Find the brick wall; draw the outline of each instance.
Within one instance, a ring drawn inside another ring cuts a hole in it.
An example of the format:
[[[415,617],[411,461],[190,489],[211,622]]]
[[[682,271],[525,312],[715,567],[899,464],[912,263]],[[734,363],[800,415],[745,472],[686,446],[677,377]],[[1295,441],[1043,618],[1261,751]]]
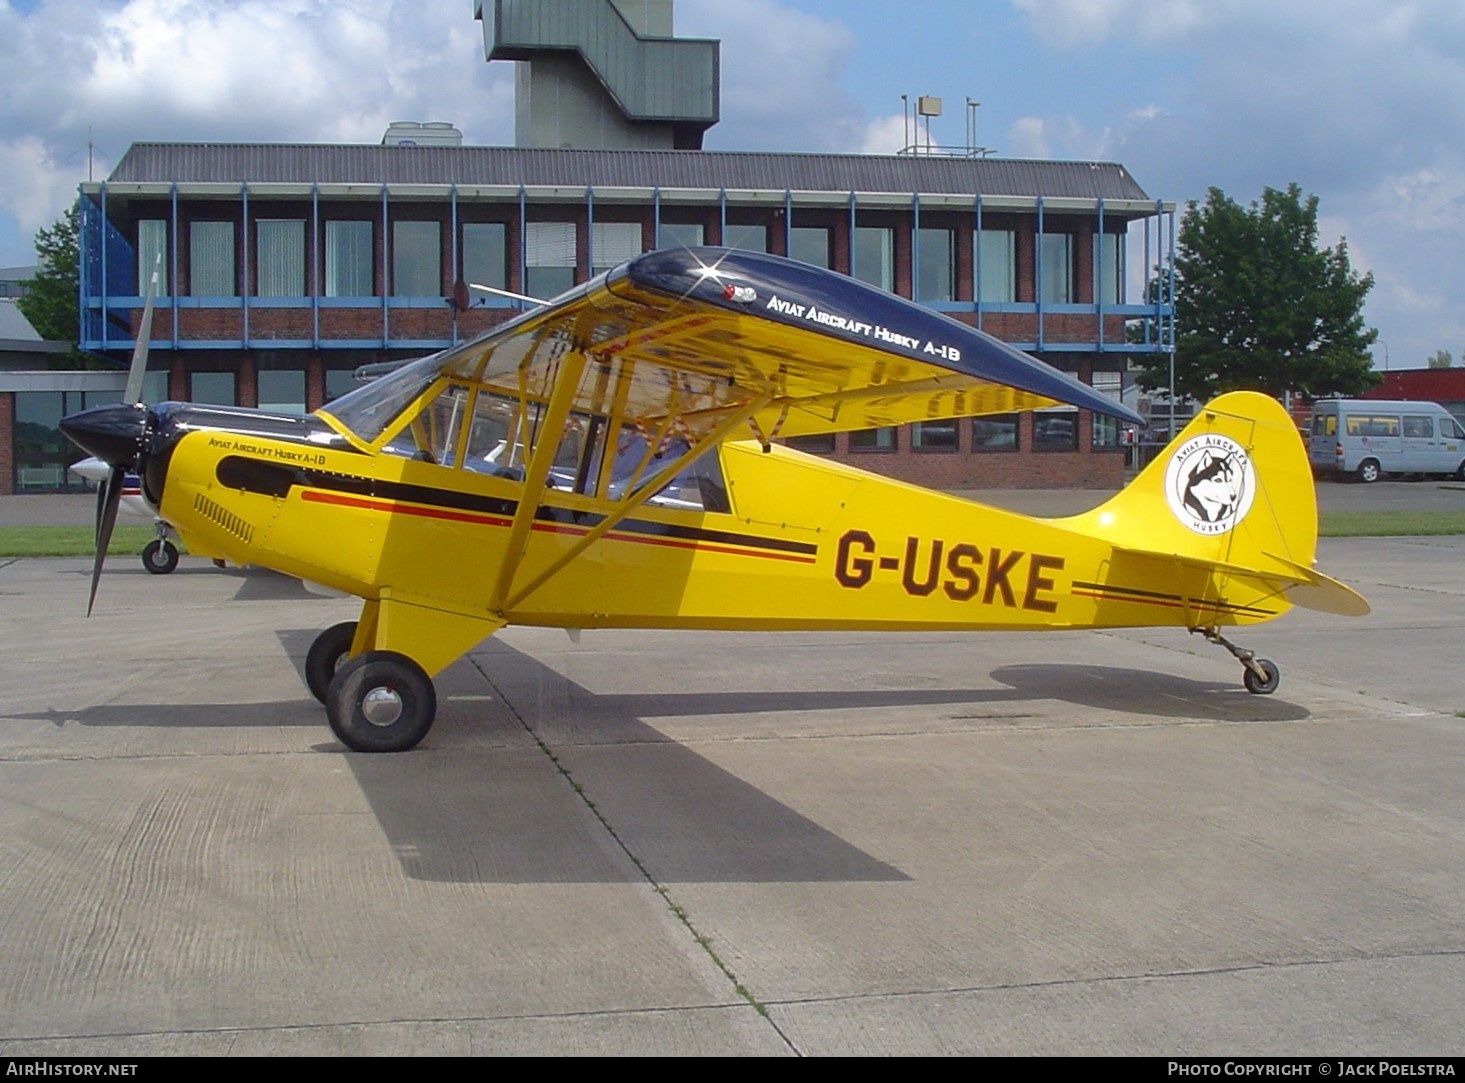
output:
[[[848,434],[836,435],[835,451],[826,457],[865,470],[937,489],[954,489],[999,487],[1042,488],[1120,488],[1125,480],[1125,456],[1122,448],[1091,449],[1092,430],[1091,415],[1084,411],[1078,413],[1077,451],[1034,450],[1034,414],[1018,415],[1018,451],[973,450],[972,419],[957,420],[958,449],[919,449],[911,446],[912,430],[904,427],[897,433],[897,448],[892,451],[850,449]]]

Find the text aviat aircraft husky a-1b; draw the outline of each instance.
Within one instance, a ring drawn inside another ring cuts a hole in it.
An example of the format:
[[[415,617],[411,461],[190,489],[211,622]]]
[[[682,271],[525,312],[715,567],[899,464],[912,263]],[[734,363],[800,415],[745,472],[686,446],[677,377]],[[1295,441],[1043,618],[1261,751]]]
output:
[[[1224,640],[1221,628],[1270,620],[1296,604],[1344,615],[1368,612],[1357,593],[1313,570],[1317,520],[1311,473],[1295,426],[1275,400],[1245,391],[1216,398],[1129,487],[1095,511],[1058,521],[1028,518],[834,464],[773,443],[773,439],[1070,404],[1138,423],[1139,417],[1075,379],[972,328],[849,278],[770,255],[707,248],[650,252],[464,344],[408,364],[305,417],[178,403],[93,408],[63,421],[68,436],[121,473],[135,466],[148,498],[193,553],[267,567],[361,597],[361,618],[323,631],[307,655],[306,677],[339,739],[356,751],[405,751],[425,736],[437,710],[432,676],[505,624],[582,628],[994,630],[1174,626],[1204,633],[1242,661],[1247,689],[1263,694],[1277,687],[1277,667]],[[99,535],[109,533],[116,497],[100,501]]]

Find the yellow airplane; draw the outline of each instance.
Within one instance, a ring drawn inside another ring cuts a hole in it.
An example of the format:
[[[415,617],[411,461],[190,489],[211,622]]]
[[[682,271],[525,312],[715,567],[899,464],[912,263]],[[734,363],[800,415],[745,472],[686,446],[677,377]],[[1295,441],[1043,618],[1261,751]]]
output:
[[[1069,376],[977,330],[847,277],[769,255],[709,248],[648,253],[466,343],[405,365],[307,417],[181,403],[95,407],[62,422],[72,440],[110,464],[116,481],[99,502],[99,539],[109,533],[122,473],[135,466],[148,498],[194,553],[267,567],[362,598],[360,619],[324,630],[310,648],[304,675],[341,741],[355,751],[406,751],[427,734],[437,709],[432,677],[497,629],[512,624],[583,628],[994,630],[1176,626],[1203,634],[1242,661],[1247,690],[1269,694],[1279,683],[1277,666],[1225,640],[1221,628],[1270,620],[1297,604],[1342,615],[1369,611],[1361,596],[1313,569],[1317,512],[1307,455],[1287,414],[1268,396],[1242,392],[1216,398],[1130,486],[1096,511],[1047,521],[976,504],[799,453],[776,438],[1071,404],[1139,423],[1137,415]]]

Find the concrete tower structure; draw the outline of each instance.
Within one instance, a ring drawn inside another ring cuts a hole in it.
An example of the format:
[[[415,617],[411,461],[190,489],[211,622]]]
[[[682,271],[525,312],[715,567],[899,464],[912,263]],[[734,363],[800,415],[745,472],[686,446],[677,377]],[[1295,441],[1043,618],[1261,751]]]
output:
[[[516,145],[520,147],[574,149],[700,149],[704,133],[719,117],[719,41],[673,38],[673,0],[476,0],[475,15],[483,24],[486,59],[520,61],[516,82]]]

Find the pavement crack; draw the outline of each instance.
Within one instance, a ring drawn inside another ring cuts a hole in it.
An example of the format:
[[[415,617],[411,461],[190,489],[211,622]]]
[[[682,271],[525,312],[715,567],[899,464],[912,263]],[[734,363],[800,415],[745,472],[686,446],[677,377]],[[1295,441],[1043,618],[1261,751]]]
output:
[[[771,1016],[765,1004],[755,997],[713,946],[710,937],[699,929],[687,910],[674,899],[669,886],[659,881],[648,866],[616,829],[607,816],[589,796],[570,770],[539,735],[533,729],[477,658],[470,657],[470,661],[498,696],[517,723],[540,750],[643,878],[647,884],[662,900],[667,909],[729,983],[737,997],[747,1003],[795,1055],[802,1056],[801,1051]]]
[[[1024,982],[1002,982],[986,985],[934,987],[825,996],[797,997],[767,1002],[769,1007],[778,1008],[804,1005],[857,1002],[882,999],[896,999],[1081,987],[1134,982],[1211,977],[1224,975],[1272,972],[1336,966],[1345,964],[1440,958],[1447,959],[1465,956],[1465,949],[1443,948],[1439,949],[1365,955],[1348,955],[1326,958],[1268,961],[1248,964],[1125,974],[1098,975]]]

